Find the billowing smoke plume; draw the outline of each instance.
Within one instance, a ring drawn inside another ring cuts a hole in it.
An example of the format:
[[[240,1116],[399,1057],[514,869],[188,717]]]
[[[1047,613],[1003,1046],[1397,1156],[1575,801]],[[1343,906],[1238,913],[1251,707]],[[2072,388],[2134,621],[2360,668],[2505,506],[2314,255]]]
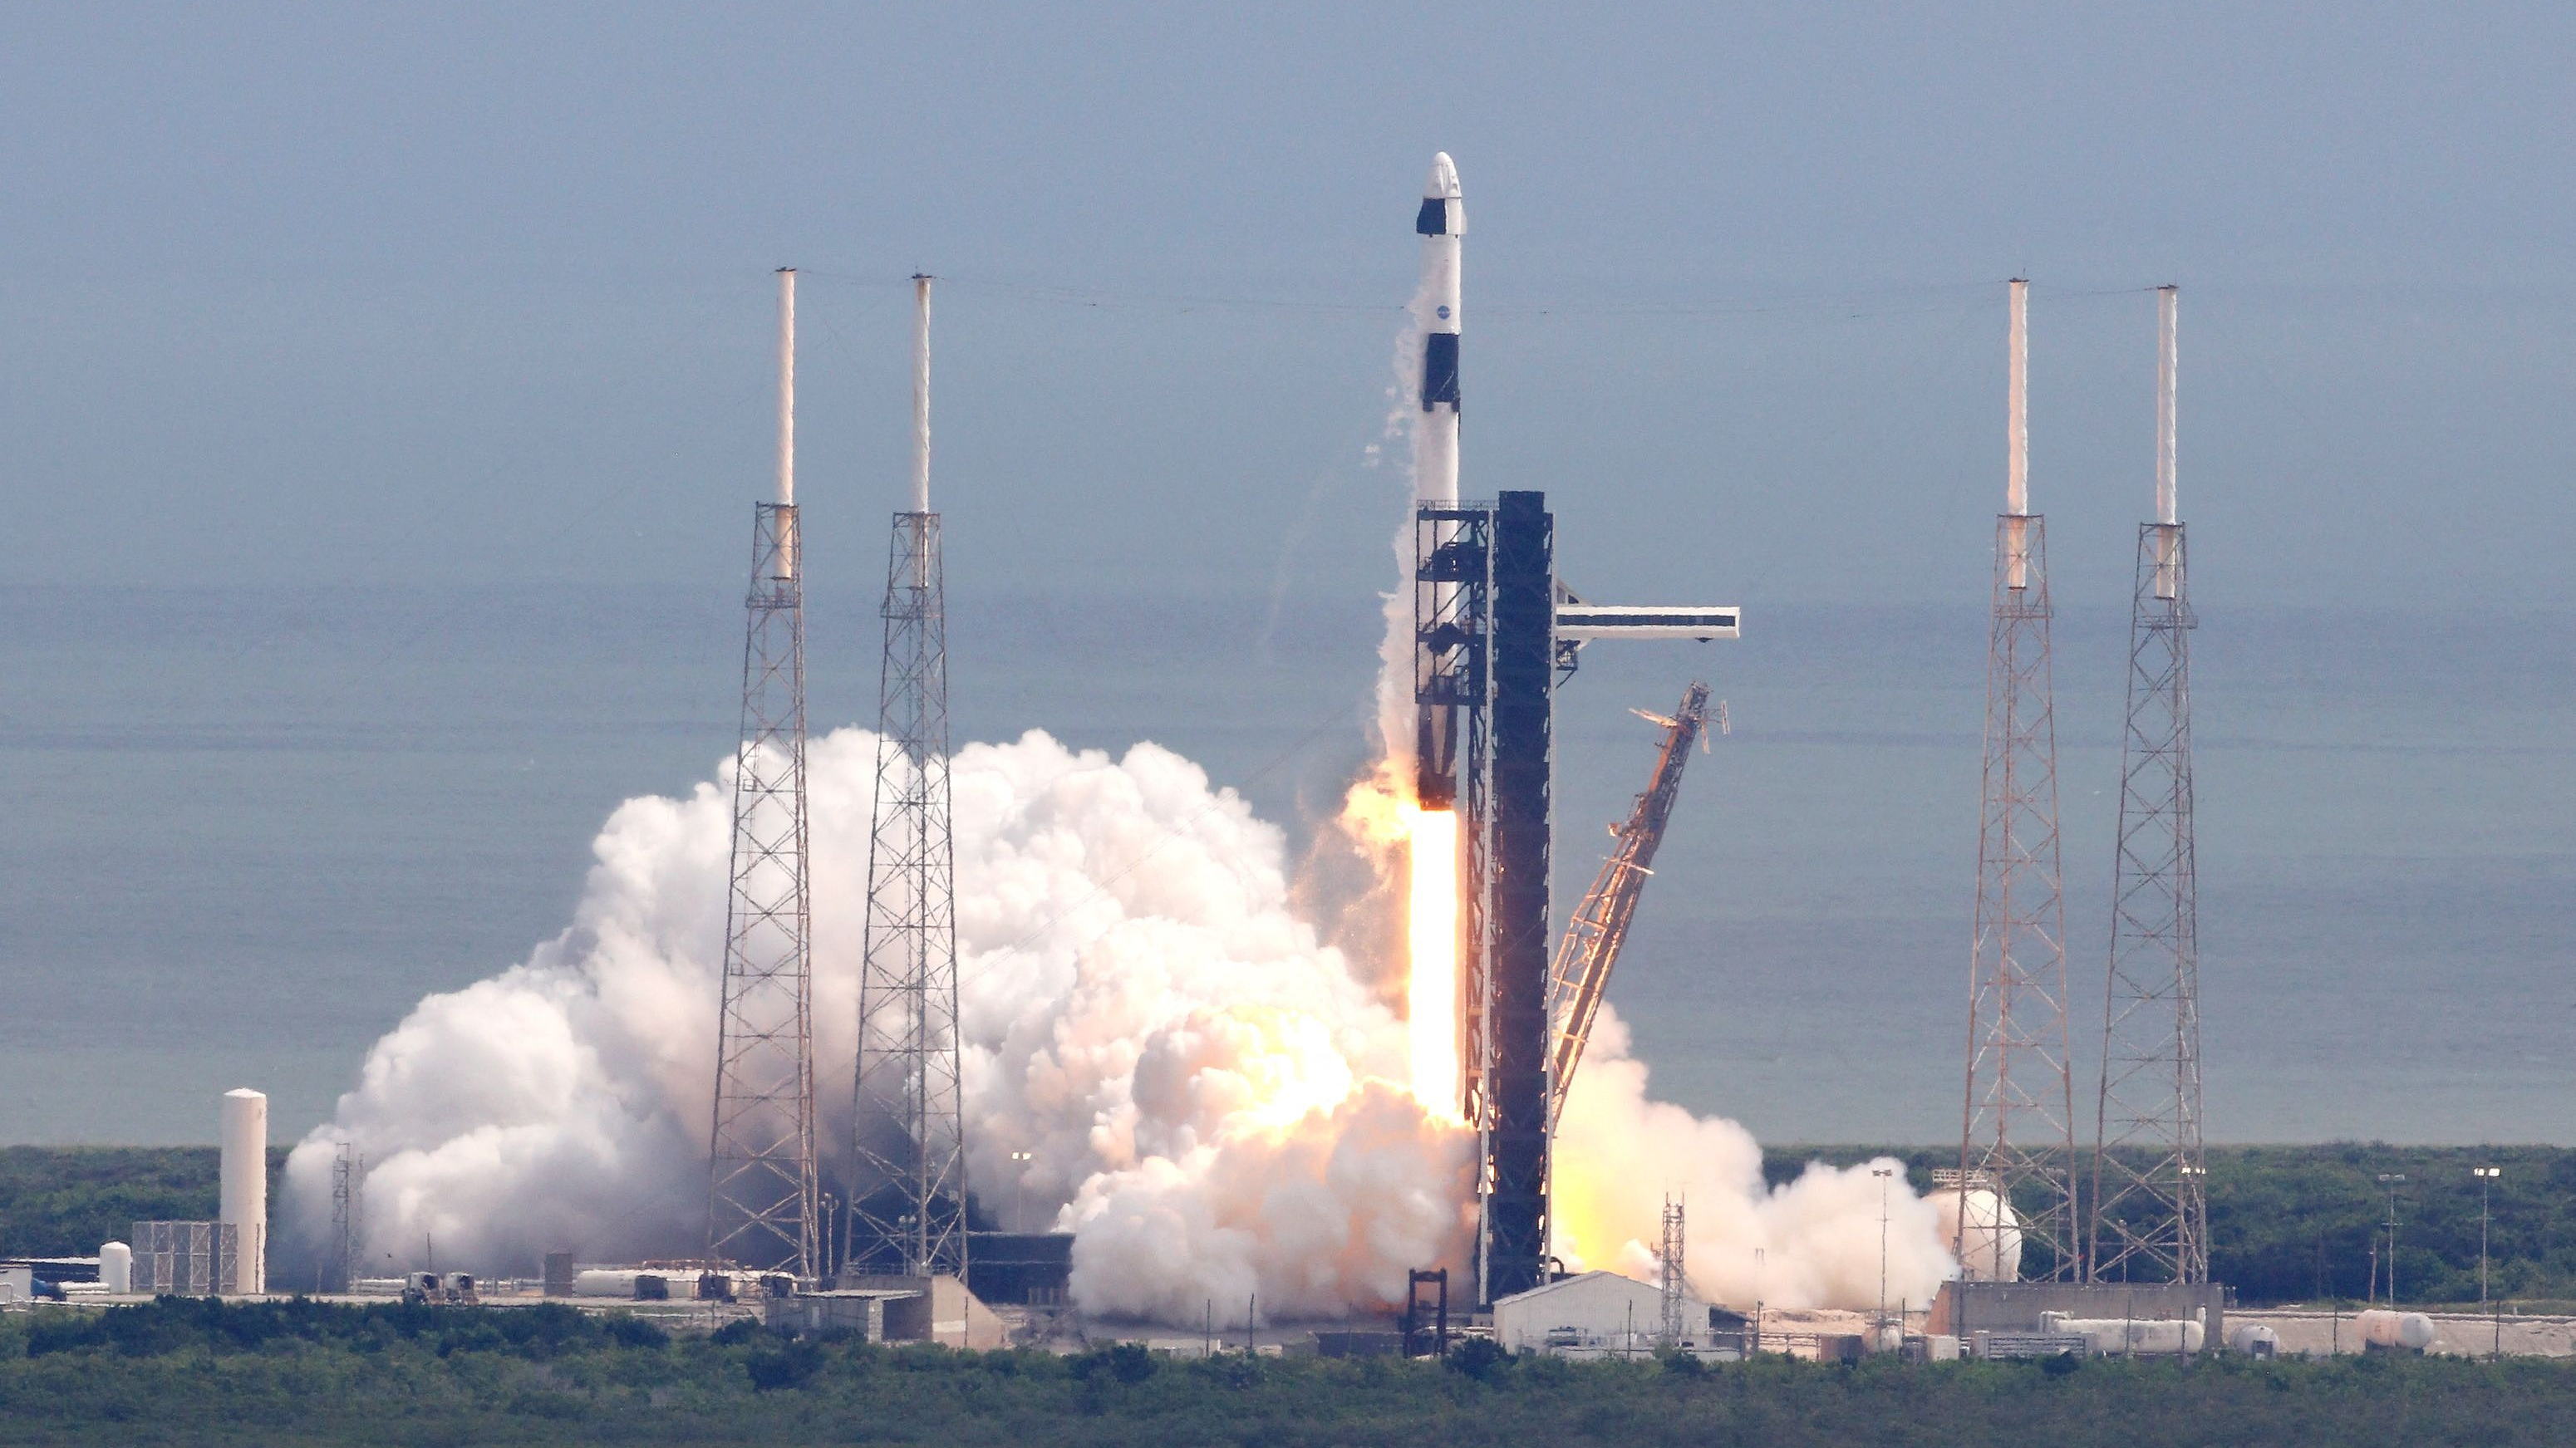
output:
[[[1075,1231],[1075,1298],[1089,1310],[1184,1321],[1259,1293],[1264,1319],[1364,1309],[1402,1298],[1405,1269],[1442,1260],[1463,1267],[1472,1217],[1471,1138],[1429,1118],[1405,1092],[1404,1030],[1355,966],[1291,909],[1283,835],[1183,758],[1148,744],[1115,759],[1032,733],[1011,744],[967,746],[955,760],[960,949],[972,1177],[980,1206],[1013,1228]],[[431,1240],[441,1263],[523,1273],[552,1248],[603,1261],[693,1254],[704,1240],[706,1138],[729,835],[729,793],[720,779],[681,799],[632,799],[609,818],[573,926],[491,980],[428,998],[374,1047],[334,1119],[298,1146],[287,1167],[279,1284],[311,1274],[329,1230],[332,1142],[351,1139],[367,1159],[364,1262],[383,1272],[417,1265]],[[1876,1296],[1877,1187],[1864,1172],[1814,1172],[1778,1194],[1761,1189],[1758,1149],[1740,1128],[1646,1100],[1645,1072],[1606,1013],[1585,1061],[1558,1154],[1566,1253],[1591,1265],[1636,1270],[1666,1189],[1688,1194],[1694,1281],[1723,1300],[1858,1305]],[[842,729],[811,747],[818,1054],[830,1171],[844,1154],[874,736]],[[1945,1268],[1924,1206],[1897,1190],[1893,1290],[1920,1300]]]
[[[1075,1229],[1077,1298],[1097,1311],[1196,1319],[1206,1304],[1261,1296],[1265,1315],[1324,1313],[1401,1297],[1407,1267],[1463,1257],[1470,1152],[1463,1132],[1433,1125],[1391,1082],[1404,1077],[1402,1024],[1290,908],[1283,835],[1183,758],[1146,744],[1115,760],[1031,733],[1013,744],[967,746],[954,760],[959,945],[972,1177],[980,1207],[1015,1229]],[[364,1261],[383,1271],[415,1264],[433,1240],[440,1262],[525,1272],[550,1248],[601,1261],[693,1254],[704,1241],[706,1139],[730,829],[729,792],[721,778],[680,799],[632,799],[608,820],[573,927],[493,979],[427,999],[370,1051],[358,1085],[288,1162],[285,1251],[309,1275],[328,1233],[331,1143],[348,1138],[367,1159]],[[816,1044],[828,1172],[844,1157],[875,737],[844,729],[811,745]]]

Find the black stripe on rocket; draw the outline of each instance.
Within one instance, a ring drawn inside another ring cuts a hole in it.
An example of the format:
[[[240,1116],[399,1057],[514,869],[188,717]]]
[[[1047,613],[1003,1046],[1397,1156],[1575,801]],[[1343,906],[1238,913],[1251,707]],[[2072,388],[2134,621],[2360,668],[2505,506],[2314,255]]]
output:
[[[1455,412],[1460,408],[1460,336],[1453,332],[1426,333],[1421,397],[1423,411],[1430,411],[1444,402]]]

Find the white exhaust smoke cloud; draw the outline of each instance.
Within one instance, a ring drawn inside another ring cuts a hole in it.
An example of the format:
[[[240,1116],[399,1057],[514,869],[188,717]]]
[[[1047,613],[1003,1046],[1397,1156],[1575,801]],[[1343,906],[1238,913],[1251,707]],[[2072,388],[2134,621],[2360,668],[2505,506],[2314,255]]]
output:
[[[1472,1219],[1472,1137],[1429,1119],[1405,1092],[1405,1031],[1355,964],[1292,911],[1283,834],[1181,757],[1147,743],[1115,759],[1032,734],[958,752],[954,773],[970,1165],[979,1205],[1011,1229],[1075,1232],[1075,1300],[1088,1311],[1187,1322],[1259,1295],[1263,1320],[1333,1315],[1402,1301],[1407,1268],[1466,1262]],[[367,1158],[362,1276],[439,1262],[498,1274],[532,1272],[543,1251],[567,1249],[596,1262],[696,1254],[704,1240],[706,1134],[730,831],[729,791],[719,778],[682,799],[631,799],[607,821],[573,926],[494,978],[428,998],[373,1047],[333,1120],[298,1145],[286,1169],[278,1283],[315,1272],[330,1232],[332,1143],[349,1138]],[[1603,1017],[1558,1145],[1564,1256],[1634,1272],[1667,1187],[1689,1197],[1694,1283],[1718,1300],[1849,1306],[1875,1300],[1878,1193],[1865,1171],[1815,1172],[1775,1194],[1761,1188],[1758,1149],[1740,1128],[1652,1102],[1613,1017]],[[845,728],[811,745],[817,1053],[828,1171],[844,1159],[874,736]],[[1948,1269],[1923,1204],[1897,1192],[1893,1290],[1920,1301]]]

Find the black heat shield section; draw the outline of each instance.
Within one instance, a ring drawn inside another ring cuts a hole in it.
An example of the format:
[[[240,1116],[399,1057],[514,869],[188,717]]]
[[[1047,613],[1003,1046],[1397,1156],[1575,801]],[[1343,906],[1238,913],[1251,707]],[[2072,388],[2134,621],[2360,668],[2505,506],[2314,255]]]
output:
[[[1487,1302],[1545,1283],[1549,1208],[1548,1028],[1545,1001],[1550,952],[1549,899],[1551,707],[1554,661],[1552,521],[1540,492],[1501,492],[1494,522],[1491,611],[1492,831],[1490,970],[1493,1117],[1487,1166],[1492,1184],[1487,1209]]]
[[[1425,412],[1444,402],[1455,411],[1460,406],[1460,339],[1457,333],[1434,333],[1426,334],[1421,406]]]

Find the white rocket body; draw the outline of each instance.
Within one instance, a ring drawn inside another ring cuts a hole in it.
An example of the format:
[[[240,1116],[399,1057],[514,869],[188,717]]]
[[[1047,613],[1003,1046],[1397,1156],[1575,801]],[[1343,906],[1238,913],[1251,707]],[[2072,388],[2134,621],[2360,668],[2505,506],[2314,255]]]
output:
[[[250,1294],[265,1292],[265,1249],[267,1241],[267,1097],[247,1088],[230,1091],[222,1098],[219,1203],[219,1221],[234,1226],[237,1234],[236,1277],[223,1288],[229,1293]]]
[[[1416,502],[1453,505],[1459,498],[1461,255],[1465,220],[1461,188],[1453,161],[1445,152],[1435,155],[1416,219],[1416,231],[1422,238],[1422,273],[1413,308],[1419,366],[1412,431]],[[1416,797],[1425,805],[1448,808],[1454,791],[1455,709],[1449,706],[1419,705],[1415,742]],[[1445,617],[1457,585],[1416,583],[1416,618]],[[1432,657],[1416,644],[1415,683],[1430,675]],[[1455,529],[1443,526],[1442,539]]]
[[[1414,422],[1416,497],[1424,501],[1453,502],[1458,498],[1458,453],[1460,420],[1459,359],[1462,236],[1466,225],[1459,177],[1450,156],[1440,152],[1434,159],[1416,225],[1422,239],[1422,271],[1414,318],[1422,340],[1422,370]]]

